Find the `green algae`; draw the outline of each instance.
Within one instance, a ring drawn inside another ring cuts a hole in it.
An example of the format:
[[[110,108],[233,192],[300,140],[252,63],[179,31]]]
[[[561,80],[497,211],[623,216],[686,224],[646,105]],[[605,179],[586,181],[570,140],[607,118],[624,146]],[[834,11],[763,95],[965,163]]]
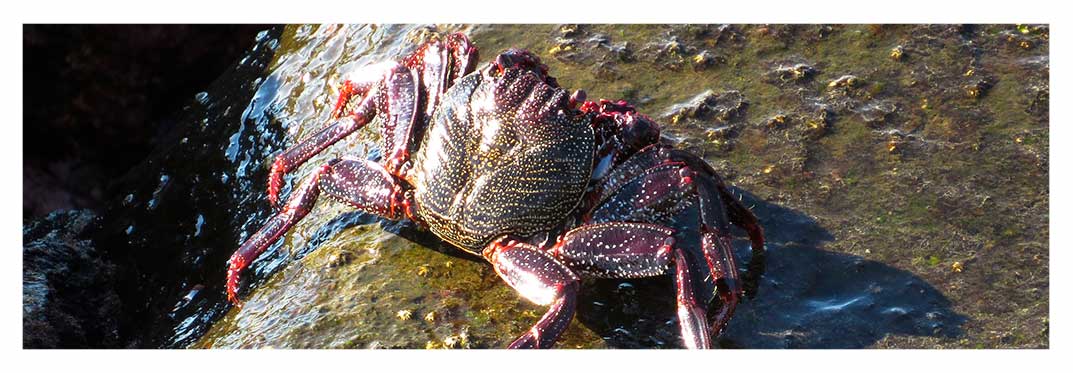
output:
[[[704,156],[730,183],[768,202],[791,208],[812,217],[835,238],[821,248],[877,261],[923,278],[953,302],[952,309],[968,319],[957,337],[887,334],[868,348],[1045,348],[1049,346],[1048,176],[1048,32],[1046,26],[812,25],[781,26],[635,25],[489,25],[473,27],[470,34],[486,62],[499,50],[514,47],[537,52],[564,88],[586,90],[589,98],[627,99],[664,125],[664,131],[680,141],[679,146]],[[309,347],[384,348],[502,347],[538,319],[543,309],[526,302],[500,281],[488,265],[429,250],[369,225],[346,228],[303,258],[288,265],[248,295],[246,308],[234,309],[194,347]],[[739,90],[748,102],[743,114],[732,120],[673,123],[663,112],[706,91]],[[319,207],[289,235],[285,247],[302,247],[311,233],[345,208]],[[605,348],[602,337],[575,320],[557,346],[564,348]],[[807,64],[817,70],[811,77],[791,82],[771,80],[771,70],[788,61]],[[314,159],[311,164],[350,153],[366,154],[363,143],[376,138],[372,130]],[[887,101],[896,108],[878,121],[866,121],[861,108]],[[602,35],[613,46],[624,42],[630,51],[628,59],[585,40]],[[734,128],[724,144],[712,144],[703,131],[722,124]],[[701,51],[708,51],[723,61],[695,69],[689,61]],[[988,79],[990,87],[972,96],[963,90],[980,79]],[[859,78],[858,83],[832,88],[829,83],[849,74]],[[573,39],[573,57],[563,51],[563,39]],[[307,39],[292,46],[284,40],[282,50],[300,50]],[[786,116],[783,125],[768,126],[770,118]],[[332,267],[331,260],[349,256],[346,264]],[[411,318],[399,318],[399,311],[409,311]],[[283,39],[298,32],[293,25]],[[315,102],[330,102],[326,93]]]

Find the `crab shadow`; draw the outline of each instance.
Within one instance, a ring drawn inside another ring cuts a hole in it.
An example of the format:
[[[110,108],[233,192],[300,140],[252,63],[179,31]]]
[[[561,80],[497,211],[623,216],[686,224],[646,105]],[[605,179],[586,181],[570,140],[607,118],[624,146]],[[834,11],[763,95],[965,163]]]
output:
[[[951,302],[939,291],[911,272],[853,255],[824,251],[820,247],[836,238],[812,218],[798,211],[763,201],[744,191],[735,190],[752,209],[764,226],[767,240],[767,267],[756,298],[744,300],[738,307],[734,317],[718,342],[723,348],[867,348],[888,335],[905,335],[953,338],[962,334],[961,327],[967,319],[953,311]],[[680,338],[675,314],[673,284],[669,276],[640,280],[599,280],[586,287],[579,306],[578,316],[582,323],[602,336],[610,348],[681,347]],[[747,241],[736,242],[737,256],[746,261],[750,255]]]
[[[760,200],[747,192],[735,190],[753,210],[766,230],[767,266],[756,297],[744,300],[738,307],[734,318],[717,343],[724,348],[867,348],[888,335],[905,335],[953,338],[962,334],[961,327],[967,319],[952,310],[952,304],[940,291],[910,272],[856,256],[821,250],[821,245],[836,239],[812,218],[798,211]],[[626,280],[585,280],[580,294],[577,317],[582,324],[603,338],[607,346],[613,348],[680,348],[681,344],[675,308],[674,285],[669,275],[651,278]],[[378,223],[386,230],[428,248],[461,259],[478,261],[476,257],[453,247],[409,222],[394,222],[359,212],[350,212],[339,216],[320,228],[294,257],[304,256],[344,229],[358,225]],[[747,239],[736,242],[736,254],[744,261],[750,256]]]

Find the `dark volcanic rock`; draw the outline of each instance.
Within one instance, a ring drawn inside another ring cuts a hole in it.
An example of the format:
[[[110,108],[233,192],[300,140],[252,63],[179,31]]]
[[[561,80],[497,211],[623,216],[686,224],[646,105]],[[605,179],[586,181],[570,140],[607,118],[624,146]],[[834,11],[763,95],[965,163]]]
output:
[[[119,298],[115,292],[115,267],[100,257],[92,240],[82,238],[93,229],[96,215],[88,210],[55,211],[43,219],[24,226],[23,271],[23,348],[65,348],[118,347]]]

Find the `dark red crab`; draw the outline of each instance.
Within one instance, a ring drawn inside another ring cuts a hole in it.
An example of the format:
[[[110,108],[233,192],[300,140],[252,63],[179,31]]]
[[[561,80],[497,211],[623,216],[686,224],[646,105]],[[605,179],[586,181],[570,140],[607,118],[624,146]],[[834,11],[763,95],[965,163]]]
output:
[[[731,195],[713,169],[697,156],[660,144],[659,126],[623,101],[586,101],[583,91],[564,92],[537,57],[525,50],[507,50],[480,70],[476,70],[477,51],[463,34],[435,37],[400,62],[384,68],[374,79],[346,81],[334,110],[335,122],[276,157],[271,172],[267,196],[275,205],[284,173],[290,172],[322,150],[377,118],[382,121],[383,159],[379,162],[346,158],[330,161],[297,187],[279,213],[249,239],[231,256],[227,282],[228,299],[236,303],[240,271],[309,212],[321,192],[358,209],[390,219],[409,219],[463,250],[486,258],[505,281],[527,299],[550,309],[530,330],[510,344],[511,348],[550,348],[572,319],[581,275],[600,278],[639,278],[674,272],[679,320],[686,347],[707,349],[729,321],[741,296],[753,292],[762,269],[763,233],[754,215]],[[753,258],[746,273],[739,274],[731,243],[730,224],[744,228],[752,242]],[[678,242],[683,236],[696,242]]]

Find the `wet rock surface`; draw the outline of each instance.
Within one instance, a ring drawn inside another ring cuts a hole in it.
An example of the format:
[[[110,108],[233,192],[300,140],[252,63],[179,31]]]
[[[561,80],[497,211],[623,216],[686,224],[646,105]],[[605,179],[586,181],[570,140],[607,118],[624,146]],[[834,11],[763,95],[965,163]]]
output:
[[[101,256],[101,252],[87,236],[95,229],[96,215],[88,210],[57,211],[24,226],[23,267],[23,348],[86,348],[119,347],[118,329],[120,304],[116,289],[116,267]]]
[[[661,123],[666,138],[705,158],[756,212],[768,234],[769,264],[757,296],[742,303],[718,345],[729,348],[1042,348],[1048,347],[1048,151],[1048,31],[1045,26],[687,25],[494,25],[438,29],[466,32],[482,51],[482,62],[507,47],[536,51],[564,87],[586,89],[590,98],[626,99]],[[272,29],[257,39],[257,48],[183,111],[182,128],[125,180],[130,195],[103,216],[105,241],[122,277],[134,285],[119,292],[131,320],[120,327],[123,345],[181,347],[499,348],[530,327],[543,312],[510,290],[484,262],[449,247],[410,224],[381,221],[326,200],[251,266],[241,290],[247,305],[240,309],[224,303],[223,280],[227,256],[272,214],[263,194],[269,159],[285,147],[323,127],[335,97],[332,87],[344,73],[407,53],[428,30],[421,26],[300,26]],[[577,316],[557,346],[563,348],[680,348],[669,277],[626,281],[584,281]],[[342,156],[379,157],[376,122],[315,157],[285,180],[284,196],[322,163]],[[785,61],[809,66],[801,80],[772,80],[772,70]],[[676,122],[661,115],[676,107],[695,113]],[[747,259],[746,242],[736,242],[740,260]],[[975,96],[964,88],[987,80]]]
[[[202,92],[192,95],[185,100],[172,128],[158,136],[159,146],[146,158],[115,181],[119,193],[100,214],[100,229],[91,235],[104,257],[116,267],[116,292],[121,300],[118,334],[120,346],[139,348],[175,347],[189,342],[194,333],[203,332],[209,323],[228,308],[222,303],[218,287],[208,286],[224,281],[220,269],[230,253],[236,230],[246,224],[246,219],[265,216],[257,212],[268,207],[242,202],[253,193],[244,193],[235,169],[227,160],[226,151],[234,134],[243,122],[245,108],[254,100],[256,91],[267,74],[265,70],[272,58],[281,28],[270,28],[258,34],[249,49],[229,69]],[[266,141],[271,141],[271,132],[265,130]]]
[[[110,183],[146,157],[158,143],[154,139],[175,125],[176,113],[181,100],[202,90],[233,64],[237,57],[249,48],[256,33],[268,27],[256,25],[111,25],[27,24],[23,26],[24,80],[24,136],[23,189],[35,191],[23,195],[23,218],[39,218],[56,209],[92,209],[101,211],[117,192]]]
[[[998,112],[1031,113],[1033,103],[1043,103],[1046,69],[1019,64],[1025,50],[997,49],[1003,26],[980,29],[951,26],[873,27],[865,26],[569,25],[527,26],[475,26],[470,34],[485,55],[514,46],[539,52],[563,86],[586,89],[591,97],[626,98],[664,124],[664,137],[705,157],[747,195],[770,236],[771,264],[757,297],[744,303],[719,344],[725,347],[757,348],[968,347],[1046,347],[1046,244],[1038,235],[1020,236],[1020,230],[981,231],[985,211],[1025,217],[1017,221],[1038,233],[1046,230],[1046,219],[1017,213],[1018,203],[1028,202],[1045,211],[1046,189],[1033,181],[1046,176],[1046,167],[1010,168],[1006,154],[1029,154],[1015,146],[1017,137],[1033,133],[1035,142],[1046,138],[1047,118],[1013,121],[995,118]],[[464,331],[469,347],[501,347],[534,322],[542,310],[519,299],[481,263],[441,251],[397,249],[410,244],[394,237],[395,244],[355,244],[379,251],[379,258],[362,252],[327,276],[322,270],[325,257],[352,257],[339,253],[308,256],[284,267],[264,287],[251,288],[249,298],[261,311],[232,311],[196,347],[312,346],[308,331],[346,323],[323,347],[450,347]],[[576,319],[559,347],[680,348],[670,280],[662,278],[627,281],[585,281]],[[1027,73],[1031,84],[1025,87],[1017,109],[1000,109],[1011,102],[993,97],[1007,74]],[[973,82],[959,66],[970,67],[997,83],[982,95],[967,95],[962,87]],[[292,235],[287,252],[310,250],[307,238],[325,223],[318,218]],[[1005,277],[1027,295],[1016,303],[983,278]],[[1034,263],[1015,274],[978,266],[1013,258]],[[996,168],[1018,189],[999,187],[968,165]],[[312,292],[333,311],[279,299]],[[369,227],[356,223],[316,248],[341,251],[330,242],[360,239],[345,232]],[[324,281],[360,282],[341,291],[311,289]],[[343,145],[340,153],[323,156],[325,160],[345,152],[376,155],[363,145]],[[1046,161],[1045,141],[1033,143],[1031,153]],[[302,325],[287,324],[272,314],[287,314],[305,321]],[[986,248],[1012,244],[1024,248],[1017,254]],[[957,198],[979,199],[992,196],[971,210]],[[1016,309],[1017,318],[1005,319],[994,316]],[[1008,305],[982,304],[972,299],[987,299]],[[346,210],[327,206],[328,217]],[[314,272],[332,280],[312,280]],[[344,63],[343,71],[361,64]],[[271,324],[282,329],[256,329]],[[738,255],[747,256],[743,242]],[[301,118],[305,109],[293,108]]]

